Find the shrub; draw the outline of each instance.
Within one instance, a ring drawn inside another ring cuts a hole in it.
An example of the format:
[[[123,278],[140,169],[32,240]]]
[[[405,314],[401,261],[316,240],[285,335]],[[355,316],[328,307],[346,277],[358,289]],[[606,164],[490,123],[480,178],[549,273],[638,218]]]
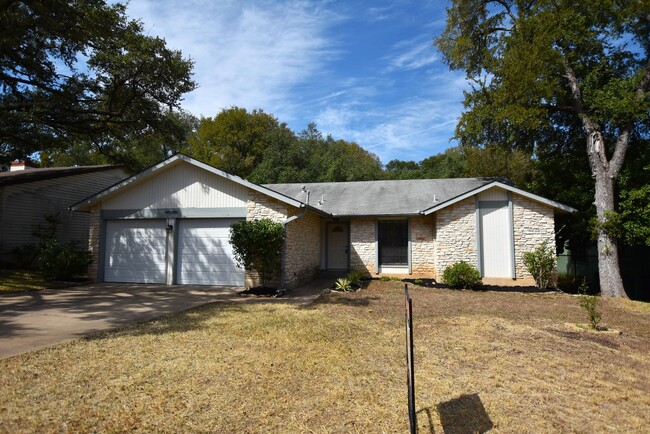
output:
[[[350,284],[354,286],[360,287],[362,278],[363,278],[363,274],[362,272],[353,270],[348,275],[347,280],[349,280]]]
[[[335,285],[335,289],[341,291],[347,292],[352,290],[351,282],[348,279],[344,278],[340,278],[336,280]]]
[[[234,257],[238,266],[247,270],[254,270],[259,273],[262,286],[265,286],[270,278],[279,275],[281,267],[281,258],[284,233],[282,224],[274,222],[268,218],[259,220],[238,222],[232,225],[230,231],[230,242],[233,247]]]
[[[535,280],[537,288],[544,289],[548,287],[555,265],[556,258],[555,254],[546,241],[530,252],[523,252],[523,262]]]
[[[480,272],[475,267],[464,261],[460,261],[446,268],[443,273],[443,279],[446,284],[453,288],[465,288],[472,289],[482,284]]]
[[[600,321],[602,317],[602,315],[599,309],[600,301],[600,297],[593,295],[588,295],[588,286],[585,279],[580,286],[579,291],[581,295],[579,297],[579,305],[586,310],[591,328],[598,330]]]
[[[40,254],[39,258],[40,266],[45,277],[60,280],[68,279],[86,273],[88,265],[92,262],[92,257],[90,253],[79,246],[77,241],[71,241],[61,244],[56,238],[49,238],[41,241],[39,249]]]
[[[39,251],[37,247],[32,244],[16,247],[12,251],[13,258],[16,268],[24,270],[31,270],[35,268],[38,264],[38,257]]]
[[[425,282],[421,279],[415,279],[414,282],[414,284],[419,285],[421,285]]]

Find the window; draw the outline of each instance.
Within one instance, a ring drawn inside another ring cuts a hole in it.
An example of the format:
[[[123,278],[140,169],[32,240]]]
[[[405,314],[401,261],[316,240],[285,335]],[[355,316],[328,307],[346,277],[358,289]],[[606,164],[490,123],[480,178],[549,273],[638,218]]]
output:
[[[379,257],[379,262],[381,266],[390,265],[408,265],[408,220],[379,220],[378,225]]]

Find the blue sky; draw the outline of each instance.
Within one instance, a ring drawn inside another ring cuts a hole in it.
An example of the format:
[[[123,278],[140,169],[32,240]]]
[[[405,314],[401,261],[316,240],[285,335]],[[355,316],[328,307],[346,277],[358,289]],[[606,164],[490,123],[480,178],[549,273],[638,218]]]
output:
[[[450,72],[431,43],[444,27],[446,1],[301,1],[191,0],[182,2],[170,0],[130,0],[128,14],[143,21],[146,33],[165,38],[169,47],[178,49],[195,61],[194,77],[200,87],[185,97],[182,107],[198,116],[214,116],[223,108],[237,106],[249,109],[259,108],[274,115],[296,132],[303,130],[311,120],[316,122],[319,130],[336,138],[354,141],[379,156],[383,163],[396,159],[419,161],[454,145],[450,140],[462,108],[463,89],[467,87],[463,72]]]

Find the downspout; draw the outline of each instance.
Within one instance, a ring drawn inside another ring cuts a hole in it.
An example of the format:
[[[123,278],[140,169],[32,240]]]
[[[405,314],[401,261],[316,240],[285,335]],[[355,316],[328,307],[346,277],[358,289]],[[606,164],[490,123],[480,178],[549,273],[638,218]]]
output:
[[[285,259],[286,253],[286,228],[287,224],[300,218],[304,216],[307,211],[308,210],[304,209],[297,214],[288,218],[281,223],[283,227],[283,239],[281,259],[280,287],[280,289],[284,289],[286,281]]]

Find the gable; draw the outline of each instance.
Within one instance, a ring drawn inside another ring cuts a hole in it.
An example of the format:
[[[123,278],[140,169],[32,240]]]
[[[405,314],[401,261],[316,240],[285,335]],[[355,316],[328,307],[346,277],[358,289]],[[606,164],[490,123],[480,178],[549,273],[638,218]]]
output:
[[[102,208],[107,210],[130,209],[160,209],[246,207],[248,195],[247,188],[230,180],[183,161],[179,160],[157,172],[156,176],[148,177],[125,187],[118,192],[102,202]]]

